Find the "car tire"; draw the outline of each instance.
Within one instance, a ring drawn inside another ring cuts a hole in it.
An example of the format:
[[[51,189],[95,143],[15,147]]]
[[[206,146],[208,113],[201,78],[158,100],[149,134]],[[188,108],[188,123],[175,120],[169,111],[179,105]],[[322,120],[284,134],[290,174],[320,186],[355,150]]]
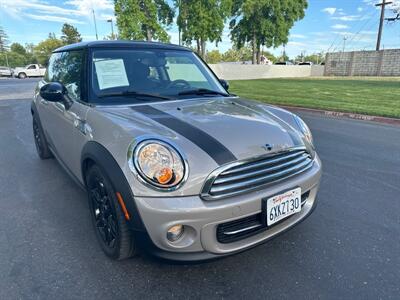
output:
[[[19,79],[23,79],[27,78],[27,75],[26,74],[22,72],[23,73],[19,73],[18,76]]]
[[[118,201],[115,190],[105,172],[98,165],[92,165],[86,173],[86,184],[88,195],[89,205],[92,222],[95,230],[96,236],[104,253],[109,257],[116,260],[123,260],[135,256],[137,253],[136,245],[132,231],[129,229],[127,221]]]
[[[39,157],[43,160],[48,159],[53,157],[53,155],[48,146],[48,144],[42,128],[40,122],[34,114],[33,117],[33,132],[36,149]]]

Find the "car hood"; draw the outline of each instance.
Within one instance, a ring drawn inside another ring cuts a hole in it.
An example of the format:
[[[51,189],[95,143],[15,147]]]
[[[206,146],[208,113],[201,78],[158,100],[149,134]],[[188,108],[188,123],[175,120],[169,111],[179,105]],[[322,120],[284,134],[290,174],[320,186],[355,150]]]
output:
[[[181,143],[189,142],[199,147],[206,152],[220,165],[229,162],[281,151],[285,149],[304,145],[301,135],[292,125],[277,114],[276,108],[239,98],[212,98],[194,99],[153,103],[144,105],[111,107],[104,108],[121,126],[130,127],[125,124],[136,123],[132,128],[146,127],[145,131],[146,135],[159,136],[164,139],[177,140]],[[292,119],[291,113],[286,113]]]

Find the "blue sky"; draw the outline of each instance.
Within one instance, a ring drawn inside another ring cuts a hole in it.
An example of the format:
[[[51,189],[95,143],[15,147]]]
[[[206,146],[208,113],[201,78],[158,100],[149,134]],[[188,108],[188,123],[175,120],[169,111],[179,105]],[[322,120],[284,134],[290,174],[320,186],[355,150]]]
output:
[[[375,45],[380,12],[373,4],[382,0],[309,0],[309,5],[304,19],[296,23],[292,29],[289,42],[286,47],[286,51],[292,57],[304,51],[308,54],[330,50],[342,50],[343,44],[343,38],[346,38],[346,50],[373,49]],[[100,40],[111,32],[110,24],[105,21],[113,16],[113,0],[0,0],[0,24],[7,32],[12,42],[29,43],[37,43],[46,38],[49,32],[53,32],[59,37],[61,27],[64,22],[70,23],[77,27],[84,40],[95,40],[95,33],[91,10],[93,6],[96,13],[98,31]],[[396,23],[385,24],[382,43],[385,48],[400,48],[400,20]],[[209,50],[218,48],[222,53],[231,47],[228,27],[226,26],[221,43],[217,47],[213,44],[208,44]],[[173,43],[178,43],[177,26],[173,26],[167,30]],[[282,53],[282,47],[275,49],[268,49],[277,54]],[[395,6],[400,8],[400,0],[394,0]],[[389,8],[386,13],[387,16],[393,15]]]

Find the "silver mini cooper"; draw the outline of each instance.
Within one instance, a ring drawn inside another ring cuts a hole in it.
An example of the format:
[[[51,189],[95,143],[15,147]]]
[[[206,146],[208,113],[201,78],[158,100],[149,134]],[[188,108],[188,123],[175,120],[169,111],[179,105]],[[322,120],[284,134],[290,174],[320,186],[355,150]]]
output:
[[[197,55],[188,49],[173,45],[143,42],[103,41],[70,45],[54,50],[45,77],[38,84],[31,107],[34,137],[39,156],[43,159],[54,157],[88,194],[91,217],[99,243],[106,254],[115,259],[124,259],[143,251],[165,259],[187,261],[210,259],[239,252],[266,241],[297,224],[311,214],[316,204],[316,196],[321,175],[321,163],[314,149],[312,136],[306,124],[297,116],[280,108],[240,98],[228,93],[228,82],[219,79]]]

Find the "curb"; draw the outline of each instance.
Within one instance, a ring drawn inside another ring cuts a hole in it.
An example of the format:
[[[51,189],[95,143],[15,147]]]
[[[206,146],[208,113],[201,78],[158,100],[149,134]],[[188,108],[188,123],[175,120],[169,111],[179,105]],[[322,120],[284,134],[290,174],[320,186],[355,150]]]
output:
[[[394,125],[400,125],[400,119],[394,118],[375,116],[367,115],[352,113],[345,112],[331,111],[316,109],[292,106],[278,105],[280,107],[286,109],[290,111],[294,111],[307,112],[322,115],[329,117],[344,118],[359,120],[363,121],[367,121],[380,123]]]

